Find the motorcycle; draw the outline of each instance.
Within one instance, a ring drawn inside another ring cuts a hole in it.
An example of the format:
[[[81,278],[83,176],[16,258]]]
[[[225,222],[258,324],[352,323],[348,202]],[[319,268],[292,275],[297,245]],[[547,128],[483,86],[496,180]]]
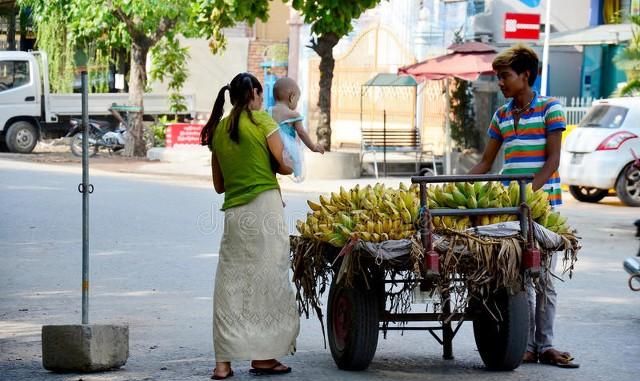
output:
[[[118,112],[118,106],[114,104],[108,110],[118,123],[117,127],[113,128],[111,122],[89,119],[89,156],[92,157],[96,155],[100,147],[106,148],[111,152],[116,152],[122,150],[125,146],[126,136],[130,127],[128,123],[129,117],[128,111],[126,119]],[[66,136],[68,137],[72,136],[70,144],[72,153],[77,156],[82,156],[82,142],[83,138],[82,129],[82,120],[73,118],[70,121],[71,126]],[[145,128],[144,133],[144,138],[147,150],[153,147],[154,143],[153,132],[149,129]]]
[[[114,130],[109,122],[89,119],[89,129],[88,133],[89,139],[89,156],[92,157],[96,155],[100,147],[106,148],[112,152],[116,152],[124,148],[127,131],[126,126],[121,123]],[[76,156],[82,156],[83,131],[82,120],[74,118],[70,120],[70,129],[66,136],[72,136],[70,143],[71,152]]]
[[[635,257],[628,258],[624,261],[623,266],[626,272],[630,274],[628,282],[629,288],[633,291],[640,291],[640,249],[638,253]],[[635,225],[637,229],[636,236],[640,238],[640,220],[635,221]]]

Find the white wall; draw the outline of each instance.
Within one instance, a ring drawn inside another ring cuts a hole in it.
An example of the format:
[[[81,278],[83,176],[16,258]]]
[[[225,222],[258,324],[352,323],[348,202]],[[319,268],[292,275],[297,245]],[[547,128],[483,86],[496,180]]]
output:
[[[207,113],[211,111],[214,102],[220,88],[226,84],[237,74],[247,70],[249,38],[229,38],[226,50],[222,54],[214,55],[210,51],[207,39],[182,39],[181,41],[182,46],[188,47],[190,58],[188,64],[189,76],[183,87],[183,94],[195,94],[196,100],[196,111]],[[150,86],[153,93],[168,93],[165,83],[154,82]]]

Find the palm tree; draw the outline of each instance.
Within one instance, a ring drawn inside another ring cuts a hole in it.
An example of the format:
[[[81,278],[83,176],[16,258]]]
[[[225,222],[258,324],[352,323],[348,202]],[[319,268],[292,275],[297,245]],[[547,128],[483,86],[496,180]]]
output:
[[[620,70],[624,71],[627,77],[627,81],[626,85],[616,91],[616,95],[621,96],[631,96],[640,94],[640,34],[638,28],[640,28],[640,16],[631,16],[631,20],[633,24],[632,37],[627,47],[618,53],[613,60],[616,65]]]

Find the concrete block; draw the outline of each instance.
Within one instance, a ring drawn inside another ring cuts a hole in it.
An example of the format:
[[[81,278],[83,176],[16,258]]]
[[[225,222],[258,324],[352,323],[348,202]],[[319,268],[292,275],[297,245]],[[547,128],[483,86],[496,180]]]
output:
[[[129,333],[128,326],[120,325],[48,325],[42,327],[42,349],[43,367],[48,370],[59,372],[89,372],[102,371],[121,367],[126,363],[129,353],[128,337]]]
[[[309,151],[305,149],[304,156],[305,154],[306,179],[314,180],[319,179],[351,179],[360,178],[361,172],[360,154],[357,152],[335,152],[337,151],[326,152],[322,155]]]

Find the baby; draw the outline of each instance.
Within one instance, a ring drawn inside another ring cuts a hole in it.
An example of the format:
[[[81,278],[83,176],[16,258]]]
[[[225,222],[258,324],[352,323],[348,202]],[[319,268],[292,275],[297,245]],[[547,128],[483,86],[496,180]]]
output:
[[[304,179],[303,164],[303,154],[300,140],[312,151],[324,154],[324,148],[319,144],[314,144],[302,124],[303,118],[296,110],[298,101],[300,97],[300,89],[294,80],[290,78],[285,77],[277,80],[273,88],[274,96],[276,103],[270,110],[271,115],[280,127],[280,135],[283,142],[285,154],[285,160],[290,162],[294,172],[292,177],[294,181],[299,182]]]

